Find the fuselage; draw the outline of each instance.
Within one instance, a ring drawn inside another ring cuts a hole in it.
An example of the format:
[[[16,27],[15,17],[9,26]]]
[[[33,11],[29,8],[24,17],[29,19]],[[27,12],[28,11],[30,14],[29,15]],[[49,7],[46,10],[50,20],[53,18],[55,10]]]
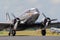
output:
[[[35,23],[35,22],[38,18],[40,14],[39,15],[39,10],[36,8],[32,8],[28,10],[27,10],[24,15],[23,14],[20,18],[21,21],[22,19],[21,23]],[[24,19],[24,20],[23,21],[23,19]]]

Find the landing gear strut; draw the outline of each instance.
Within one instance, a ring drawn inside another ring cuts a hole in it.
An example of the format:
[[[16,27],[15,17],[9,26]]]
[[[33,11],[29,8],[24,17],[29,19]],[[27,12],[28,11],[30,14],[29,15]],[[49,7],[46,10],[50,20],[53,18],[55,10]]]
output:
[[[15,36],[16,35],[16,31],[14,30],[13,29],[12,36]]]
[[[42,36],[45,36],[46,34],[46,29],[42,30],[41,31]]]
[[[11,28],[8,34],[10,37],[11,35],[14,36],[16,35],[16,30],[13,30]]]

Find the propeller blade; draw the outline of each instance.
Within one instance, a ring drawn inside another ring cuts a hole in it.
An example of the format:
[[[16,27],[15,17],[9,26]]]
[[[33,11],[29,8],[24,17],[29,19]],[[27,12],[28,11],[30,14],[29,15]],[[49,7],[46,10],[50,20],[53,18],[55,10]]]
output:
[[[58,19],[53,19],[50,21],[56,21]]]
[[[8,21],[11,20],[8,12],[6,14],[6,18]]]
[[[12,13],[11,13],[14,18],[16,18],[16,16]]]
[[[42,15],[46,18],[47,18],[45,14],[43,12]]]

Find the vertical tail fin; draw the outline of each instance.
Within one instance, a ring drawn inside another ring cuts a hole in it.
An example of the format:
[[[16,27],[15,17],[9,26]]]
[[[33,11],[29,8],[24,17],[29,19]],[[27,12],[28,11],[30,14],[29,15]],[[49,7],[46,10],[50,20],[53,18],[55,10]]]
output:
[[[6,13],[6,20],[9,21],[11,20],[9,14],[10,13]]]

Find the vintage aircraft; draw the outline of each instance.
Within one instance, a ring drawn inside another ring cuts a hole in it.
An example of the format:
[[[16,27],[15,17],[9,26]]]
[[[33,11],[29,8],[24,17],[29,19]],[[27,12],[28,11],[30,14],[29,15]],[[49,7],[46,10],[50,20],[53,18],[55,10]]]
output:
[[[45,18],[44,18],[43,22],[36,23],[36,21],[38,18],[40,14],[39,10],[36,8],[32,8],[28,10],[24,13],[25,14],[19,17],[16,17],[12,12],[12,15],[14,18],[11,22],[10,17],[8,13],[5,14],[9,17],[9,22],[0,22],[0,26],[3,26],[2,29],[9,28],[10,30],[9,31],[9,35],[8,33],[9,37],[12,33],[12,36],[15,36],[16,34],[16,30],[24,30],[28,28],[32,28],[36,27],[37,28],[41,28],[42,29],[41,32],[44,37],[46,34],[46,27],[52,22],[50,21],[55,21],[57,19],[52,19],[52,20],[48,17],[45,16],[44,13],[42,13]]]

